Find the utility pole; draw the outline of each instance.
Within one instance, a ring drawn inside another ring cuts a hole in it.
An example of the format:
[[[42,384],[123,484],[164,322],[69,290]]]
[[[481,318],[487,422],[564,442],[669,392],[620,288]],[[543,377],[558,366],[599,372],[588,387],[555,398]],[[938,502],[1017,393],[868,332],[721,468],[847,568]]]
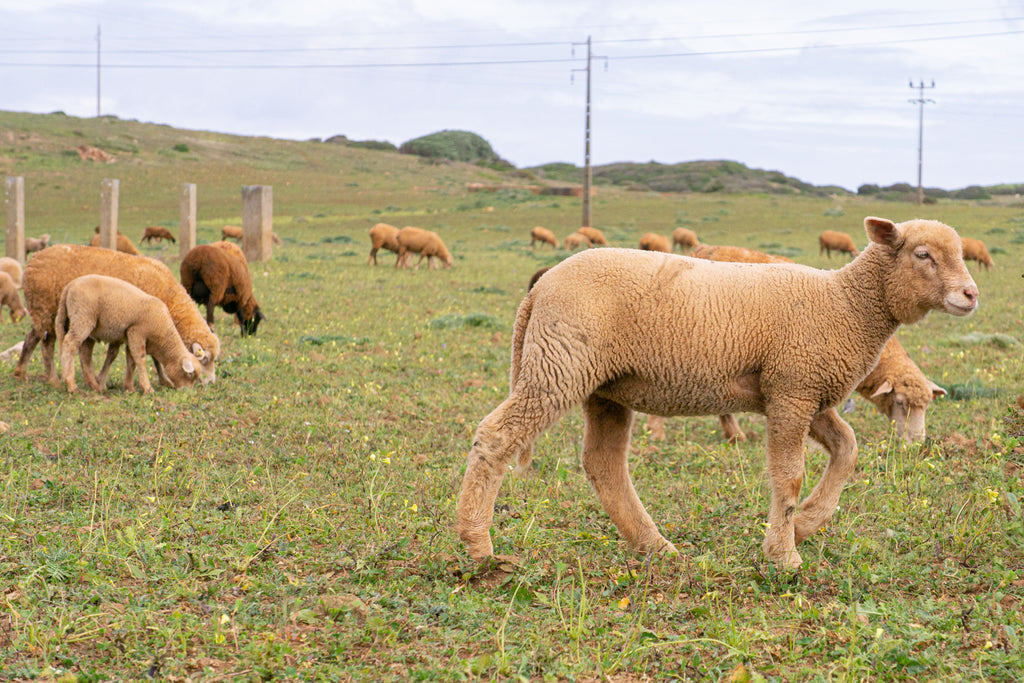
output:
[[[923,204],[924,197],[922,179],[923,157],[923,119],[924,105],[927,103],[934,103],[934,100],[924,98],[923,93],[926,88],[923,81],[919,81],[919,84],[915,86],[911,78],[909,85],[910,88],[919,90],[918,98],[909,100],[910,103],[919,105],[919,128],[918,151],[918,173],[917,196],[917,205]],[[931,85],[926,87],[930,89],[935,89],[935,83],[933,79]]]
[[[592,58],[605,59],[605,67],[607,71],[607,56],[592,56],[591,43],[591,38],[589,35],[586,42],[587,54],[586,68],[575,69],[571,72],[586,71],[586,95],[585,128],[584,171],[583,186],[583,202],[581,227],[591,227],[591,191],[592,179],[591,156],[591,70]],[[573,54],[576,45],[581,45],[585,43],[573,43]]]
[[[101,115],[101,27],[99,23],[97,26],[96,40],[97,44],[96,59],[96,116],[98,119]]]

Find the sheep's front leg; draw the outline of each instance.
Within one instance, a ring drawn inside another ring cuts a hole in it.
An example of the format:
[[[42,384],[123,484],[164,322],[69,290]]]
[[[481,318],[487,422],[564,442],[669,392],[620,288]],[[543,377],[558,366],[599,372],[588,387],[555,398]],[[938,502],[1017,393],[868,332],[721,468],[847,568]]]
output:
[[[627,460],[634,411],[629,408],[596,396],[590,396],[582,403],[585,422],[582,460],[587,476],[608,515],[627,542],[637,550],[644,553],[664,551],[678,554],[677,548],[662,536],[637,495],[628,471]]]
[[[801,504],[801,510],[795,519],[795,542],[799,543],[822,527],[832,516],[837,506],[843,488],[846,482],[854,473],[857,457],[856,437],[852,429],[833,408],[816,415],[810,426],[810,436],[823,445],[830,456],[822,477],[811,493]]]
[[[146,341],[144,336],[129,329],[127,336],[128,342],[128,357],[127,362],[130,363],[129,370],[126,374],[126,389],[130,390],[130,383],[132,380],[132,372],[137,366],[139,376],[140,392],[144,394],[152,393],[153,389],[149,381],[148,374],[146,368]]]
[[[772,493],[768,519],[769,525],[762,547],[766,557],[784,568],[797,569],[802,565],[802,559],[795,548],[794,519],[804,473],[803,443],[808,431],[813,409],[801,410],[799,406],[789,405],[785,406],[769,405],[767,424],[767,467]]]
[[[721,414],[719,418],[724,438],[730,443],[734,444],[738,442],[746,441],[746,435],[740,427],[738,422],[734,414]]]

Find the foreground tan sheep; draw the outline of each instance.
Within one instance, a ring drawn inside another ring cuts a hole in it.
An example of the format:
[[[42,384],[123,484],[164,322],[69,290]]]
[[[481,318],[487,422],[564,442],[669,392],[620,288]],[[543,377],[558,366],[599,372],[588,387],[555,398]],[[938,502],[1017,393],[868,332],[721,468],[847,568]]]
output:
[[[538,242],[549,244],[557,249],[558,247],[558,242],[554,233],[550,230],[541,226],[535,226],[530,230],[531,240],[531,248]]]
[[[168,240],[173,243],[176,243],[176,239],[172,233],[166,228],[152,225],[146,227],[140,239],[140,243],[151,242],[155,240],[159,241]]]
[[[64,289],[60,298],[54,326],[61,352],[60,359],[63,379],[68,391],[74,393],[76,389],[74,356],[79,352],[84,379],[95,391],[103,391],[108,364],[101,373],[104,383],[100,382],[92,369],[92,347],[97,340],[109,344],[108,358],[115,356],[120,345],[126,343],[128,348],[124,386],[126,392],[134,389],[134,371],[138,368],[141,393],[152,393],[145,362],[148,353],[174,388],[193,386],[201,362],[186,347],[179,336],[167,307],[161,300],[120,279],[101,275],[85,275],[72,280]]]
[[[215,362],[220,350],[218,338],[209,328],[195,304],[164,263],[144,256],[133,256],[112,250],[78,245],[58,245],[39,252],[26,266],[24,281],[25,302],[33,323],[26,336],[22,352],[14,376],[25,379],[28,363],[37,344],[41,341],[46,378],[53,386],[60,386],[53,360],[55,337],[54,322],[61,292],[71,280],[86,274],[100,274],[120,278],[161,299],[168,308],[180,336],[188,348],[202,362],[199,371],[205,380],[215,378]]]
[[[673,241],[673,248],[678,245],[683,249],[696,247],[699,243],[696,233],[689,229],[680,227],[675,229],[674,229],[672,237]]]
[[[819,237],[819,255],[825,252],[830,259],[832,251],[847,253],[854,257],[858,256],[859,252],[850,236],[844,233],[828,230],[821,233]]]
[[[21,264],[15,259],[8,257],[0,257],[0,272],[4,272],[9,275],[17,288],[22,288],[23,270]]]
[[[377,223],[369,231],[371,242],[371,249],[369,257],[368,264],[378,265],[377,254],[380,248],[384,248],[397,254],[399,251],[399,247],[397,239],[399,231],[397,227],[384,223]]]
[[[639,244],[639,250],[655,251],[668,253],[672,251],[672,245],[668,237],[654,233],[645,233],[640,237]]]
[[[572,251],[583,247],[588,248],[592,245],[590,239],[580,232],[574,232],[566,237],[563,243],[563,248],[568,251]]]
[[[132,255],[140,255],[139,251],[129,238],[119,232],[116,236],[116,251]],[[97,233],[91,238],[89,246],[94,247],[99,247],[100,243],[100,235]]]
[[[988,270],[995,265],[989,253],[985,244],[980,240],[974,238],[962,237],[963,249],[963,257],[965,261],[970,260],[974,260],[981,266]]]
[[[49,246],[50,236],[49,234],[44,234],[36,238],[25,238],[25,249],[26,255],[30,253],[41,251]]]
[[[609,516],[630,545],[642,552],[677,551],[659,532],[632,487],[627,459],[634,410],[668,416],[760,412],[767,416],[767,468],[772,494],[763,549],[767,558],[787,568],[802,564],[796,546],[829,520],[856,462],[856,437],[834,408],[876,364],[884,344],[900,324],[914,323],[934,309],[963,317],[977,307],[978,290],[962,260],[960,238],[952,228],[936,221],[915,220],[900,224],[871,216],[864,221],[871,244],[861,256],[839,271],[824,271],[793,264],[719,263],[679,256],[624,249],[591,250],[572,256],[543,275],[519,306],[513,333],[509,396],[478,427],[468,459],[457,507],[456,529],[472,558],[480,561],[494,553],[489,533],[498,489],[510,464],[546,429],[582,401],[585,421],[582,460],[587,476]],[[798,502],[804,474],[803,442],[808,435],[823,445],[831,457],[819,483],[802,503]]]
[[[704,244],[695,247],[691,256],[708,260],[723,262],[761,263],[794,263],[791,259],[782,256],[770,254],[742,247],[730,246],[715,246]]]
[[[8,308],[12,322],[17,323],[24,317],[27,312],[21,301],[19,290],[11,276],[6,272],[0,270],[0,313],[5,305]]]
[[[453,263],[453,257],[448,251],[440,237],[434,232],[414,227],[404,227],[399,232],[397,238],[399,249],[395,267],[411,267],[412,253],[418,253],[420,257],[417,266],[427,257],[428,269],[435,269],[434,257],[440,260],[446,268],[451,268]]]
[[[607,246],[608,243],[602,231],[598,229],[584,226],[584,227],[579,228],[577,232],[587,237],[591,245],[600,245]]]

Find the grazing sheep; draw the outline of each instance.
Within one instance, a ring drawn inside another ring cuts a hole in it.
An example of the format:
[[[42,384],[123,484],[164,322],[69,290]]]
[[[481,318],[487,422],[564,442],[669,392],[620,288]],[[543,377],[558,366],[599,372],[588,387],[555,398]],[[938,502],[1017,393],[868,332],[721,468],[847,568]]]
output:
[[[41,251],[49,246],[50,236],[49,234],[44,234],[36,238],[25,238],[25,249],[26,255],[30,253]]]
[[[399,251],[399,247],[397,239],[399,231],[397,227],[384,223],[377,223],[369,231],[371,242],[371,249],[369,257],[368,264],[378,265],[378,260],[376,255],[380,248],[384,248],[397,254]]]
[[[117,233],[116,238],[116,251],[132,255],[140,255],[139,251],[129,238],[120,233]],[[89,247],[100,247],[100,235],[97,233],[91,238]]]
[[[963,249],[963,257],[965,261],[970,260],[974,260],[981,266],[988,270],[995,265],[989,253],[985,244],[980,240],[974,238],[962,237]]]
[[[225,225],[222,229],[221,240],[234,239],[241,241],[243,237],[243,228],[237,226]],[[283,243],[282,239],[275,232],[271,232],[271,239],[273,243],[279,245]]]
[[[578,229],[577,231],[588,239],[591,245],[600,245],[607,246],[608,243],[601,230],[594,228],[585,226]]]
[[[196,303],[206,305],[206,320],[212,330],[215,308],[220,305],[225,312],[234,314],[241,330],[241,336],[255,335],[260,322],[265,319],[253,294],[253,288],[247,262],[236,245],[225,242],[196,246],[187,253],[180,266],[181,284]]]
[[[198,370],[205,380],[215,378],[215,362],[220,350],[218,338],[209,328],[195,304],[167,267],[159,261],[145,256],[133,256],[112,250],[76,245],[58,245],[39,252],[25,268],[24,286],[25,302],[33,323],[26,336],[22,353],[15,371],[15,377],[26,378],[27,365],[37,344],[43,343],[43,359],[47,380],[55,386],[60,386],[53,360],[55,337],[54,322],[61,292],[71,280],[86,274],[101,274],[119,278],[162,300],[168,308],[180,337],[189,349],[202,362]]]
[[[0,362],[9,362],[15,360],[20,356],[24,343],[23,341],[17,343],[9,348],[0,353]]]
[[[896,338],[892,336],[883,349],[879,362],[871,372],[861,381],[856,390],[875,405],[878,412],[886,416],[895,427],[897,437],[908,442],[919,442],[924,440],[926,433],[925,420],[927,408],[932,400],[947,394],[946,390],[929,380],[909,356]]]
[[[532,275],[528,283],[528,291],[532,290],[532,289],[536,283],[544,274],[550,270],[554,266],[547,266],[539,269]]]
[[[434,259],[435,257],[443,263],[446,268],[452,268],[453,258],[445,246],[439,235],[430,231],[414,227],[404,227],[399,232],[397,238],[399,247],[396,267],[410,267],[412,254],[417,252],[420,256],[417,266],[427,257],[428,269],[435,269]]]
[[[855,434],[834,409],[875,365],[886,342],[900,324],[914,323],[933,309],[964,316],[977,307],[978,290],[962,259],[960,238],[952,228],[936,221],[916,220],[899,224],[868,216],[864,224],[871,243],[865,252],[840,271],[824,271],[794,264],[719,263],[679,256],[624,249],[591,250],[572,256],[541,277],[519,306],[513,332],[509,396],[479,424],[468,459],[458,502],[456,528],[471,557],[479,561],[494,553],[489,533],[498,489],[510,463],[530,449],[536,437],[581,401],[585,418],[582,463],[608,515],[631,546],[642,552],[677,551],[659,532],[636,494],[629,476],[627,457],[634,410],[663,415],[693,415],[753,411],[767,415],[767,466],[772,495],[763,550],[768,559],[790,569],[802,565],[796,545],[828,522],[857,460]],[[804,471],[803,442],[809,434],[831,455],[820,482],[798,506]]]
[[[674,229],[672,237],[673,243],[673,250],[676,245],[678,245],[683,249],[691,248],[695,247],[699,244],[697,236],[695,232],[689,229],[680,227],[675,229]]]
[[[68,391],[76,392],[74,357],[78,351],[85,380],[96,392],[105,389],[92,369],[92,350],[95,340],[109,343],[108,358],[125,342],[128,346],[124,387],[126,392],[134,389],[134,374],[137,366],[141,393],[151,393],[153,389],[149,381],[145,361],[148,353],[174,388],[193,386],[201,361],[186,348],[174,325],[169,310],[163,301],[118,278],[93,274],[75,278],[62,290],[54,325],[61,351],[60,358],[63,379]],[[106,366],[101,374],[105,378]]]
[[[838,252],[848,253],[853,258],[857,257],[859,252],[850,236],[844,233],[828,230],[821,233],[819,237],[819,254],[826,253],[828,258],[831,258],[831,251],[834,250]]]
[[[566,237],[563,244],[563,248],[568,251],[576,250],[581,247],[589,248],[592,244],[589,238],[580,232],[574,232]]]
[[[794,263],[791,259],[785,257],[736,246],[716,246],[701,244],[692,251],[691,256],[708,260],[723,262],[769,263]]]
[[[151,225],[146,227],[140,239],[140,243],[152,242],[154,240],[160,241],[167,240],[173,243],[176,243],[176,239],[172,233],[166,228]]]
[[[21,288],[22,285],[23,271],[21,264],[15,259],[8,257],[0,257],[0,272],[5,272],[10,276],[16,287]]]
[[[655,251],[668,253],[672,251],[672,245],[668,237],[654,233],[645,233],[639,239],[639,250]]]
[[[6,272],[0,270],[0,312],[5,305],[9,310],[12,323],[17,323],[24,317],[27,312],[21,301],[18,288],[12,277]]]
[[[531,247],[534,247],[536,242],[546,243],[549,244],[556,249],[558,248],[558,242],[554,233],[549,229],[539,226],[535,226],[530,230],[531,242]]]

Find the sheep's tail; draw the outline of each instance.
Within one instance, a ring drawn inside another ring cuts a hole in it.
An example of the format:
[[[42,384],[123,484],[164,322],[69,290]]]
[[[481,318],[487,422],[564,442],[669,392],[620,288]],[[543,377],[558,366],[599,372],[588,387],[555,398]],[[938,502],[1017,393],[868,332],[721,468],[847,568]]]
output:
[[[67,287],[61,293],[58,307],[54,321],[54,325],[56,340],[58,345],[63,346],[63,340],[68,328],[69,317],[67,311],[67,306],[66,302],[67,296]]]
[[[525,334],[531,317],[534,304],[534,295],[532,292],[527,294],[517,311],[513,330],[510,375],[510,387],[515,387],[520,371]]]

